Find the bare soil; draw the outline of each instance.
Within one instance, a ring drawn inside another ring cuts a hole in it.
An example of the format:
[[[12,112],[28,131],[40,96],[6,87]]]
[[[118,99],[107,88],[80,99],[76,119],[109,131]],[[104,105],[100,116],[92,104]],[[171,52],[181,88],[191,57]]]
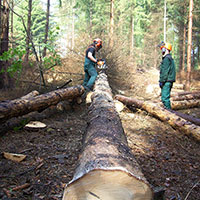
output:
[[[18,163],[4,158],[2,153],[0,157],[0,199],[5,200],[13,199],[20,200],[61,200],[65,184],[72,179],[78,158],[81,151],[83,139],[87,124],[87,105],[83,104],[79,105],[75,104],[68,109],[63,111],[50,110],[42,115],[39,120],[47,125],[47,128],[36,131],[30,131],[20,127],[9,130],[0,136],[0,152],[21,153],[27,156],[25,160]],[[198,142],[182,133],[175,130],[168,125],[154,118],[144,111],[138,110],[132,111],[126,108],[119,114],[127,137],[128,142],[133,154],[140,165],[142,171],[149,182],[154,187],[162,187],[165,191],[165,200],[196,200],[200,199],[200,146]],[[183,112],[194,113],[196,117],[200,118],[200,108],[196,109],[191,109]],[[132,90],[126,89],[129,96],[134,95]],[[4,98],[9,99],[9,94],[5,94]],[[25,186],[22,190],[19,186]],[[2,95],[0,100],[4,99]]]

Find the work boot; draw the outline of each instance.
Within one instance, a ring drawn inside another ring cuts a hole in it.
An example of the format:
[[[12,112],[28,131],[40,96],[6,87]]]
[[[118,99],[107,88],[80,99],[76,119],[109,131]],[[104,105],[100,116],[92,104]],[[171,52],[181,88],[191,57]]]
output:
[[[85,101],[87,94],[91,91],[90,88],[89,88],[86,86],[84,86],[85,90],[81,97],[82,100]]]

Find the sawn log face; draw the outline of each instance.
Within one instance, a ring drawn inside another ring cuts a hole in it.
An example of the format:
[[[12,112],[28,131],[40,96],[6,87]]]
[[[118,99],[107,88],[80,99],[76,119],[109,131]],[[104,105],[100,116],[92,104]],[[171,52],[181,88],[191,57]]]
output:
[[[93,199],[112,200],[133,200],[137,199],[140,200],[145,199],[147,200],[152,198],[152,193],[148,183],[142,173],[139,166],[136,161],[128,146],[127,141],[118,113],[116,112],[114,102],[113,102],[111,90],[108,84],[107,77],[103,72],[98,77],[95,83],[94,93],[92,97],[92,103],[89,108],[88,113],[88,125],[84,139],[83,150],[80,156],[76,170],[72,181],[67,186],[64,193],[63,200]]]

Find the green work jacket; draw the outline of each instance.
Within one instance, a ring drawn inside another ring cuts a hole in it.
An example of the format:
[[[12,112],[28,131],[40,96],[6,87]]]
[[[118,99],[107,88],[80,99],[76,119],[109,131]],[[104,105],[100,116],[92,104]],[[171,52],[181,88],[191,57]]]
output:
[[[160,77],[159,81],[162,82],[175,82],[176,78],[176,73],[175,64],[173,59],[171,55],[172,54],[167,54],[166,56],[162,58],[162,61],[160,67]]]

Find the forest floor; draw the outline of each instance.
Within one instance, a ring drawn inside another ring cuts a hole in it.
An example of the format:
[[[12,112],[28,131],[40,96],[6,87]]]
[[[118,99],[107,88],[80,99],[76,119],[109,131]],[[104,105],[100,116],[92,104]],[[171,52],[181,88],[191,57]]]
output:
[[[11,199],[22,200],[61,200],[65,185],[72,179],[78,158],[81,151],[83,138],[87,124],[87,105],[83,103],[80,105],[76,104],[70,107],[70,109],[63,111],[48,110],[48,112],[41,114],[38,120],[46,124],[47,128],[36,131],[31,131],[21,128],[8,131],[0,136],[0,152],[18,153],[25,154],[26,158],[21,162],[14,162],[3,157],[3,154],[0,155],[0,200],[7,200]],[[195,140],[172,128],[168,124],[164,123],[159,120],[154,118],[144,111],[138,110],[134,112],[126,108],[119,113],[128,142],[133,154],[138,162],[145,177],[153,187],[163,187],[165,191],[165,200],[196,200],[200,199],[200,145]],[[183,111],[194,115],[200,119],[200,108]],[[126,90],[127,93],[131,94],[131,90]],[[9,93],[4,96],[8,97]]]

